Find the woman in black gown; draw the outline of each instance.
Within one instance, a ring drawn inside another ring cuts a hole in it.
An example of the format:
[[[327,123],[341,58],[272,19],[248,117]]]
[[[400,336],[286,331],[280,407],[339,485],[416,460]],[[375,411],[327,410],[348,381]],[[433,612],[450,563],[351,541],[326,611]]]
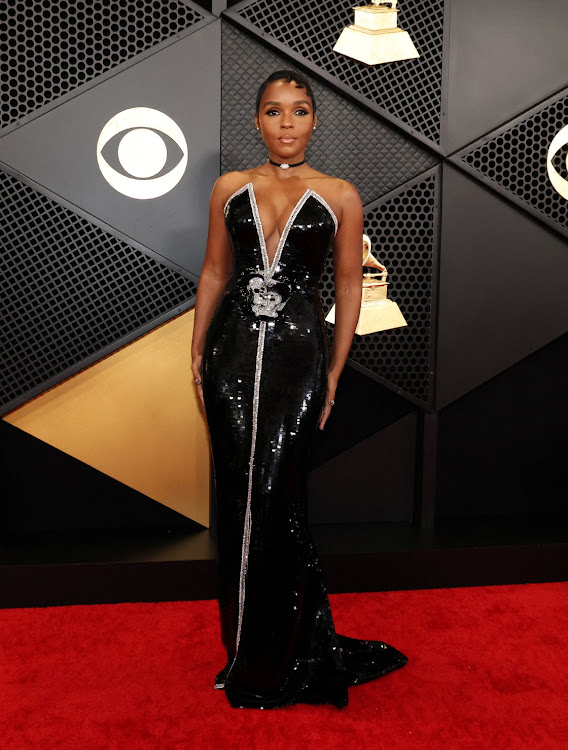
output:
[[[337,382],[348,355],[359,314],[361,300],[363,211],[359,195],[352,183],[317,172],[305,163],[305,149],[317,124],[314,96],[309,83],[298,71],[276,71],[260,86],[254,122],[268,148],[268,162],[256,168],[221,175],[211,193],[208,244],[196,301],[191,370],[205,408],[211,442],[217,503],[219,599],[222,638],[228,662],[216,677],[215,688],[222,689],[233,707],[273,708],[298,702],[348,705],[348,686],[368,681],[404,665],[408,657],[383,642],[353,639],[336,633],[316,551],[309,530],[306,517],[308,456],[318,426],[322,430],[333,406]],[[333,345],[329,350],[318,285],[329,250],[333,246],[337,313]]]

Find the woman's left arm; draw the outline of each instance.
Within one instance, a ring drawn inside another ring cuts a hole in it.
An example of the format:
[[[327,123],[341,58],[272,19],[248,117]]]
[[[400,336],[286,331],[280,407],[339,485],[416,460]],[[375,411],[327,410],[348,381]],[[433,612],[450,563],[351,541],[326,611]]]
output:
[[[344,181],[341,197],[342,215],[334,242],[335,312],[335,326],[329,367],[326,402],[320,418],[319,428],[323,429],[331,410],[330,400],[334,400],[337,384],[350,350],[360,313],[362,292],[362,274],[363,206],[357,189],[350,182]]]

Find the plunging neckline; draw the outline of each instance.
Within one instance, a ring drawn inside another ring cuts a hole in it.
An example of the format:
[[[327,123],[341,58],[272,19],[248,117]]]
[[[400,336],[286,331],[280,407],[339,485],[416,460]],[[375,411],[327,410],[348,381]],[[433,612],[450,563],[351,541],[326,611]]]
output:
[[[224,209],[225,213],[229,204],[234,197],[246,189],[249,196],[249,201],[252,211],[262,256],[265,277],[268,278],[272,276],[282,254],[288,234],[297,215],[308,198],[312,195],[324,206],[333,220],[336,234],[338,229],[338,220],[333,210],[321,195],[311,188],[307,188],[295,204],[287,220],[283,231],[280,236],[275,255],[271,263],[268,255],[266,245],[266,241],[256,199],[256,195],[253,182],[249,181],[244,185],[233,193],[226,201]]]
[[[256,194],[253,182],[251,180],[247,185],[249,188],[249,193],[259,240],[261,245],[261,249],[266,274],[271,276],[281,256],[287,236],[295,218],[307,198],[313,192],[311,188],[307,188],[297,201],[294,206],[286,222],[283,230],[279,238],[275,254],[271,263],[268,255],[265,236],[256,198]]]

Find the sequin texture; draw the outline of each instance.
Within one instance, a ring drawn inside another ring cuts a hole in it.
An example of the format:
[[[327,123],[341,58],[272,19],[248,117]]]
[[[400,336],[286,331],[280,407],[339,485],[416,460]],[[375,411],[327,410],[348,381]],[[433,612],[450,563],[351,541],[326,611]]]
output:
[[[233,271],[207,331],[203,357],[203,391],[211,442],[215,480],[221,634],[228,661],[214,682],[234,707],[273,708],[298,702],[347,705],[347,688],[403,666],[408,657],[381,641],[364,641],[336,634],[317,554],[307,523],[307,478],[309,454],[325,398],[329,352],[318,284],[339,223],[328,203],[310,188],[300,197],[288,218],[272,261],[268,256],[253,185],[251,181],[234,192],[224,207],[225,221],[233,255]]]

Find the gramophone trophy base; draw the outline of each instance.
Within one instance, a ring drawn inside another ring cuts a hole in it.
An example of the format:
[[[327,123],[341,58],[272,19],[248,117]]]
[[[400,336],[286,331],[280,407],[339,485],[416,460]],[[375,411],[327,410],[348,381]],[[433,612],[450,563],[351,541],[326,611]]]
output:
[[[363,278],[362,299],[362,306],[368,305],[380,300],[383,300],[387,298],[387,292],[388,282],[377,282],[373,281],[373,277],[368,277],[364,274]]]
[[[397,303],[389,299],[386,299],[361,306],[361,311],[355,333],[361,335],[407,326],[407,324],[401,312]],[[335,303],[325,318],[326,322],[335,323]]]
[[[350,25],[343,30],[333,49],[335,51],[370,65],[380,64],[420,57],[409,35],[406,31],[397,28],[385,30],[370,30],[354,25]]]

